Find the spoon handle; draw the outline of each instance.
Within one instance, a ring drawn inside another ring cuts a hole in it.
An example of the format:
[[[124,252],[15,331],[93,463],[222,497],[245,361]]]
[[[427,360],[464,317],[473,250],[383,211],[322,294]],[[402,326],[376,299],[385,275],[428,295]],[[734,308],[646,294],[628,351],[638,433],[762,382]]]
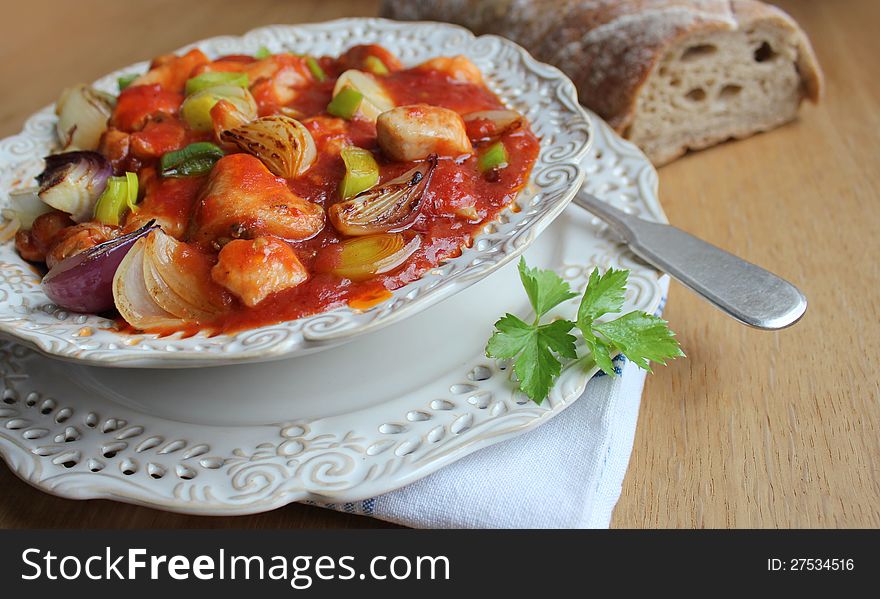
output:
[[[674,278],[738,321],[758,329],[773,330],[784,328],[797,322],[803,315],[807,306],[807,299],[794,285],[766,270],[705,242],[673,226],[651,222],[625,213],[581,189],[573,202],[604,220],[628,245],[635,254],[650,264]]]

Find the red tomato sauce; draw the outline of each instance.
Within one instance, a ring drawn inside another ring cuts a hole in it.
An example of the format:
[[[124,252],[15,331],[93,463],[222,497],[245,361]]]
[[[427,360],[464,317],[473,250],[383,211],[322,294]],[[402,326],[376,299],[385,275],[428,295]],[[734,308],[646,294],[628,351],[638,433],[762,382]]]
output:
[[[440,158],[422,200],[421,211],[404,235],[420,237],[420,248],[397,269],[358,283],[326,272],[339,242],[345,238],[327,221],[322,231],[309,240],[289,243],[311,276],[303,284],[271,295],[253,307],[248,307],[224,290],[229,309],[212,321],[195,323],[180,328],[189,334],[202,330],[231,332],[303,317],[345,304],[363,309],[389,298],[390,291],[408,284],[471,244],[474,236],[509,206],[526,183],[539,151],[539,141],[527,125],[501,136],[509,158],[507,166],[487,177],[479,172],[476,153],[489,142],[475,142],[475,155]],[[327,115],[326,108],[331,99],[336,77],[366,54],[383,55],[384,49],[379,50],[350,51],[338,59],[324,57],[317,60],[327,78],[297,89],[293,99],[281,105],[270,79],[250,81],[260,114],[294,114],[311,132],[319,152],[316,162],[300,177],[286,181],[289,188],[298,196],[327,208],[341,200],[339,187],[346,170],[338,150],[349,144],[372,150],[380,168],[380,183],[394,178],[417,165],[386,160],[377,146],[375,124],[357,119],[345,120]],[[183,94],[163,91],[157,86],[136,86],[123,91],[111,124],[132,133],[139,149],[128,161],[113,163],[118,172],[134,166],[149,189],[143,211],[173,219],[188,219],[208,177],[201,176],[183,180],[163,179],[154,172],[161,151],[178,148],[206,135],[180,131],[179,108]],[[380,78],[396,106],[425,102],[461,113],[506,108],[485,85],[459,81],[438,70],[413,68],[397,71],[393,63],[391,72]],[[199,71],[244,70],[260,64],[245,57],[230,56],[199,67]],[[201,251],[216,258],[216,249],[201,247]],[[151,115],[158,114],[160,125],[149,125]],[[179,222],[178,230],[187,231],[186,222]]]

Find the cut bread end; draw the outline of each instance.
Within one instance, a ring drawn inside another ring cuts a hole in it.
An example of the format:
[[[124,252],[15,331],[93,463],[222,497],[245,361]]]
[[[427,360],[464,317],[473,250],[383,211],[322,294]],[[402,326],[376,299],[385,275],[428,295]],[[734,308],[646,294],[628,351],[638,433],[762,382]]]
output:
[[[643,149],[655,165],[665,164],[690,150],[702,149],[731,138],[740,138],[771,129],[794,119],[803,98],[817,99],[819,91],[815,73],[801,73],[799,67],[804,61],[803,35],[796,28],[780,27],[778,21],[762,20],[749,23],[747,27],[724,31],[698,32],[685,36],[669,48],[657,63],[638,94],[632,120],[625,128],[624,135]],[[805,68],[814,69],[814,60],[810,54],[810,63]]]

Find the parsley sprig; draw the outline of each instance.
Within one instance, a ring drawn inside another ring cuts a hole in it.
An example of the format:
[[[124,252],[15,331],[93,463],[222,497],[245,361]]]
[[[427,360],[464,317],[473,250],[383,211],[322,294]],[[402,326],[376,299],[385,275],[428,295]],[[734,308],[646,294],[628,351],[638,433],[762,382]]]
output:
[[[641,368],[651,372],[650,362],[665,364],[665,360],[685,355],[664,319],[639,311],[632,311],[615,319],[599,321],[601,317],[622,311],[629,270],[608,269],[603,275],[596,268],[591,274],[578,309],[576,322],[559,318],[543,324],[542,319],[556,306],[579,295],[571,290],[569,284],[552,271],[529,268],[523,258],[519,264],[520,278],[535,314],[532,324],[508,313],[495,323],[495,330],[486,347],[486,356],[501,359],[514,359],[514,368],[521,390],[538,405],[545,399],[561,371],[563,359],[577,359],[576,337],[571,334],[572,329],[578,328],[597,366],[608,375],[615,376],[611,356],[621,353]]]

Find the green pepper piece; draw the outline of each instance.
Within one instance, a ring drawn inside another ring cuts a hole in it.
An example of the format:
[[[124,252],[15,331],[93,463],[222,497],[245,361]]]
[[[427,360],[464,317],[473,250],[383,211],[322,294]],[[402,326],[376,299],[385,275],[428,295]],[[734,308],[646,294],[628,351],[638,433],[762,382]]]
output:
[[[181,149],[164,154],[160,161],[160,174],[164,177],[181,177],[200,176],[209,173],[217,161],[224,156],[223,150],[209,142],[196,142]]]

